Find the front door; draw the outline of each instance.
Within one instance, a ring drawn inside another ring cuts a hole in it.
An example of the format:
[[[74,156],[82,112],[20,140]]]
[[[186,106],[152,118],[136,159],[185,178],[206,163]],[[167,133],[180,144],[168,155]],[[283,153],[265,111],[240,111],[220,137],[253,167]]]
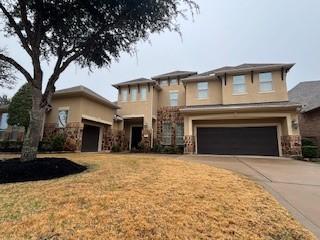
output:
[[[141,142],[142,138],[142,132],[143,128],[141,127],[132,127],[131,138],[131,149],[138,149],[138,144]]]

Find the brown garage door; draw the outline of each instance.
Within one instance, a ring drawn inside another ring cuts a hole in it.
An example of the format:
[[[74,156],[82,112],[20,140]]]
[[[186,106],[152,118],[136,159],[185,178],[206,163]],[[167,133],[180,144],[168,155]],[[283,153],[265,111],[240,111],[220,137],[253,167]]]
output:
[[[82,140],[82,146],[81,151],[84,152],[97,152],[98,150],[99,139],[100,129],[99,127],[89,125],[85,124],[84,126]]]
[[[276,127],[225,127],[203,128],[199,127],[201,128],[197,128],[197,150],[198,154],[206,154],[229,155],[252,155],[275,156],[279,156],[277,129]]]

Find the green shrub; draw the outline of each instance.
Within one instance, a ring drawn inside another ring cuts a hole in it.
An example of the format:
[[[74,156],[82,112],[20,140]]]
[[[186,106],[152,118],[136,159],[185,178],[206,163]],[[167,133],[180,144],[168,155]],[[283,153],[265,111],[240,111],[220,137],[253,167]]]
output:
[[[306,139],[302,139],[302,146],[316,146],[316,145],[312,139],[310,139],[304,138]]]
[[[153,148],[152,147],[152,152],[157,153],[161,153],[161,152],[163,148],[163,146],[159,144],[155,144]]]
[[[63,134],[58,134],[52,137],[50,142],[51,142],[52,151],[63,151],[64,149],[64,147],[66,139]]]
[[[304,146],[303,145],[302,150],[303,157],[308,158],[317,158],[318,156],[318,148],[315,146]]]
[[[116,144],[112,146],[111,151],[112,152],[117,153],[115,152],[120,152],[121,150],[120,146]]]
[[[39,144],[38,151],[41,152],[48,152],[52,151],[52,146],[50,141],[41,141]]]
[[[1,141],[0,144],[0,152],[21,152],[23,144],[23,142],[13,141]]]

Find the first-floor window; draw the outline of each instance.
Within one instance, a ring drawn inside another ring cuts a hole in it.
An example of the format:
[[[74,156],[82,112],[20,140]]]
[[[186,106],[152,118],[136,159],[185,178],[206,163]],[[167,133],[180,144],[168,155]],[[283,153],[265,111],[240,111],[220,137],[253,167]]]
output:
[[[61,128],[65,128],[67,126],[68,114],[68,110],[59,110],[58,115],[58,127]]]
[[[3,113],[1,114],[0,125],[0,129],[1,129],[3,130],[8,128],[8,122],[7,124],[8,118],[8,113]]]
[[[184,139],[183,141],[184,131],[184,125],[182,124],[177,124],[176,127],[176,145],[180,146],[184,145]]]
[[[171,145],[172,128],[172,127],[171,123],[164,123],[162,127],[162,144],[165,145]]]
[[[178,106],[178,101],[179,93],[177,92],[170,92],[170,106]]]

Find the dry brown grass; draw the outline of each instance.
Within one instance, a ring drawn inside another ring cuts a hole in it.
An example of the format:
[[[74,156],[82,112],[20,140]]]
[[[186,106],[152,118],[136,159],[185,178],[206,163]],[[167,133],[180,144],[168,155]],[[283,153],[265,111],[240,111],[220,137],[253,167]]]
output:
[[[179,161],[162,157],[135,155],[79,154],[69,154],[69,158],[77,162],[88,165],[91,169],[84,173],[55,180],[14,184],[0,185],[0,239],[7,239],[316,239],[299,224],[267,193],[263,189],[252,182],[227,171],[203,165]]]

